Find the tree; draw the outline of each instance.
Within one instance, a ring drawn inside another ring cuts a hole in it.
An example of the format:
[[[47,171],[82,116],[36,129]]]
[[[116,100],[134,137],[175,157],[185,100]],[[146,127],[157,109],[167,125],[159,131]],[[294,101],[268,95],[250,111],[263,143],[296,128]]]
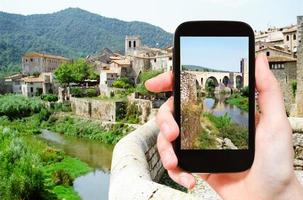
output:
[[[56,78],[63,87],[67,87],[70,83],[81,83],[85,81],[87,79],[97,79],[98,77],[98,73],[97,75],[94,69],[94,68],[83,59],[79,59],[70,63],[64,63],[59,66],[55,71],[55,74]]]

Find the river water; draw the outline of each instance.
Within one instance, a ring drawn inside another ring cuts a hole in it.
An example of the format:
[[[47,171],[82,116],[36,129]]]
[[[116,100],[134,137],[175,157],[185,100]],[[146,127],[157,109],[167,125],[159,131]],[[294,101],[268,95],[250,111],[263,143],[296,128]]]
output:
[[[221,116],[227,113],[227,115],[231,117],[232,121],[243,126],[248,127],[248,112],[244,111],[237,107],[236,106],[225,103],[225,99],[228,98],[228,95],[224,95],[216,94],[217,95],[210,96],[203,99],[203,107],[207,110],[205,111],[210,112],[217,116]]]
[[[96,141],[80,138],[54,133],[46,130],[45,130],[43,130],[39,137],[46,141],[49,145],[62,150],[68,155],[77,158],[86,163],[95,170],[75,179],[73,185],[75,190],[83,200],[104,200],[108,199],[108,194],[110,174],[110,170],[113,147],[112,145],[107,145],[103,143]]]

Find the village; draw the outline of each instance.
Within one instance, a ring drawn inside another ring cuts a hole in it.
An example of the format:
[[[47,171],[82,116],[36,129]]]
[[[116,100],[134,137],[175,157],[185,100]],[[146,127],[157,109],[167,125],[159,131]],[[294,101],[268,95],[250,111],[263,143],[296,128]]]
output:
[[[172,70],[172,46],[165,49],[151,48],[143,45],[140,36],[125,36],[125,51],[123,56],[119,53],[114,53],[109,49],[105,48],[98,55],[89,55],[85,58],[85,62],[92,66],[98,75],[98,79],[94,80],[85,80],[80,84],[70,83],[67,88],[63,88],[57,80],[54,72],[61,64],[75,62],[62,56],[33,52],[26,53],[22,58],[22,73],[12,75],[5,78],[5,82],[10,86],[10,93],[21,94],[27,97],[31,97],[43,95],[53,94],[58,97],[58,102],[70,102],[73,112],[78,115],[115,123],[119,105],[126,100],[122,97],[128,97],[127,101],[136,104],[141,115],[139,122],[143,123],[154,116],[158,107],[166,100],[166,94],[154,96],[146,93],[141,78],[144,73],[148,73],[156,75],[166,71]],[[140,86],[141,90],[143,85],[143,92],[130,91],[128,86]],[[98,98],[79,98],[79,90],[85,93],[82,97],[100,97]],[[93,91],[91,95],[86,95],[85,90],[88,91]],[[106,101],[109,99],[114,99],[114,101]],[[119,79],[124,85],[119,84]]]

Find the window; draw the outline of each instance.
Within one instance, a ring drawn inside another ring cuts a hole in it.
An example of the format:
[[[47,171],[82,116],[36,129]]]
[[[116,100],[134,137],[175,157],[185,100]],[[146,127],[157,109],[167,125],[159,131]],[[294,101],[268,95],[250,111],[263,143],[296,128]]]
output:
[[[133,41],[133,47],[136,48],[136,41]]]
[[[296,34],[293,35],[293,40],[296,40]]]
[[[169,60],[172,60],[172,57],[169,57]]]
[[[33,87],[30,88],[31,93],[33,93]]]
[[[129,47],[131,47],[131,41],[129,41]]]
[[[156,62],[156,59],[154,59],[154,62]]]
[[[287,41],[289,41],[289,35],[287,35],[286,38]]]
[[[27,58],[26,60],[25,58],[25,62],[28,62]]]
[[[33,62],[33,58],[31,58],[30,61]]]
[[[265,53],[267,54],[265,55],[270,56],[270,52],[269,51]]]

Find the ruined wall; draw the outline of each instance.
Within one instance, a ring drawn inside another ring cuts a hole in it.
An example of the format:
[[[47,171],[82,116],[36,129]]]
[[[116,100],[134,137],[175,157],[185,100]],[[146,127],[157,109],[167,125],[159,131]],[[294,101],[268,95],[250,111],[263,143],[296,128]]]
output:
[[[155,113],[150,112],[152,111],[152,101],[143,99],[136,99],[133,95],[128,97],[128,102],[130,103],[134,103],[138,108],[141,112],[142,113],[140,117],[140,124],[143,124],[148,121],[151,117],[150,115]]]
[[[181,101],[182,103],[187,102],[196,102],[197,100],[197,95],[196,80],[196,76],[193,74],[185,72],[181,72],[180,85]]]
[[[296,109],[297,117],[303,117],[303,46],[302,42],[303,32],[303,16],[298,16],[297,19],[298,27],[297,32],[298,38],[297,60],[297,84],[296,103]]]
[[[84,99],[71,97],[70,99],[72,111],[77,115],[85,117],[94,119],[98,119],[102,121],[107,121],[114,122],[116,119],[116,109],[119,103],[121,103],[122,102],[107,101],[103,101],[88,99]]]

